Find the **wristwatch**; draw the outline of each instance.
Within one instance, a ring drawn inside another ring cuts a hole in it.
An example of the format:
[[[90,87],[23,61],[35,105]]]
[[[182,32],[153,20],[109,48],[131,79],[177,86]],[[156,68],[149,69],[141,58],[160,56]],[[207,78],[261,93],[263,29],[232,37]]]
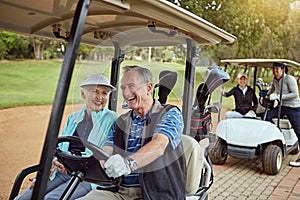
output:
[[[129,157],[125,158],[127,159],[129,167],[130,167],[131,172],[132,172],[138,169],[138,163],[133,159]]]

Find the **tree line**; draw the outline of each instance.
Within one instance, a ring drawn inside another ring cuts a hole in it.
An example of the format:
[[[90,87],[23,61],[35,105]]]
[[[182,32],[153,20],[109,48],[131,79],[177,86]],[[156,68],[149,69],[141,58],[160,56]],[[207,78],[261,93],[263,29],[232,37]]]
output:
[[[22,35],[0,30],[0,60],[7,59],[7,60],[22,59],[34,59],[38,60],[51,59],[56,59],[63,58],[65,48],[66,44],[65,42],[36,37],[32,36]],[[84,45],[80,45],[79,52],[79,57],[83,57],[89,54],[89,52],[94,48]]]
[[[213,58],[213,62],[218,63],[221,59],[240,58],[279,58],[288,59],[300,62],[300,11],[300,1],[292,0],[200,0],[168,0],[171,2],[201,17],[232,34],[236,36],[237,40],[232,44],[226,45],[207,46],[203,47]],[[231,77],[236,77],[238,71],[232,67],[229,72]],[[271,73],[267,70],[259,69],[258,75],[262,77],[267,73]],[[297,76],[299,81],[300,71],[292,71],[289,73]]]

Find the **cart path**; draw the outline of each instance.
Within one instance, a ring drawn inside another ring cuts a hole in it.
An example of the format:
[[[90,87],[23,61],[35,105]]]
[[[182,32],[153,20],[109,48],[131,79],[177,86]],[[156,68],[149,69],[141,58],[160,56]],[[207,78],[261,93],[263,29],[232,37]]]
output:
[[[47,129],[52,106],[48,105],[43,106],[29,106],[4,109],[0,110],[0,158],[1,162],[0,169],[0,180],[1,184],[0,191],[0,200],[7,200],[16,176],[22,169],[38,163],[42,150]],[[76,108],[72,106],[67,106],[64,113],[62,124],[65,124],[66,116]],[[21,189],[25,189],[29,184],[28,178],[26,178]]]
[[[262,169],[262,165],[260,159],[251,160],[243,159],[236,159],[229,157],[224,165],[213,165],[214,175],[214,182],[209,190],[209,200],[222,200],[226,199],[239,200],[247,199],[252,200],[262,200],[266,199],[273,200],[287,200],[285,199],[293,200],[300,199],[300,168],[294,168],[289,166],[288,163],[296,159],[298,155],[289,155],[284,158],[282,169],[279,174],[273,176],[265,174]]]

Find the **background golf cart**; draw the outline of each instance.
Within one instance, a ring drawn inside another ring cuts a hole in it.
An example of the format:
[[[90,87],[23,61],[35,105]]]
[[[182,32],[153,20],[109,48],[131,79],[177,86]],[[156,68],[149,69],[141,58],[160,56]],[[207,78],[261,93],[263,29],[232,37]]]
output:
[[[182,109],[185,127],[184,133],[189,136],[192,101],[194,90],[195,71],[198,59],[199,45],[207,45],[233,42],[235,37],[210,23],[166,1],[131,0],[121,1],[94,0],[92,3],[88,0],[34,1],[0,1],[0,29],[12,31],[24,34],[30,34],[41,37],[63,40],[68,42],[51,114],[44,146],[39,164],[31,168],[28,172],[37,171],[37,178],[33,192],[32,199],[43,199],[50,169],[53,152],[56,146],[58,134],[75,62],[80,41],[86,44],[114,48],[114,56],[111,63],[110,76],[111,83],[118,88],[121,64],[125,57],[125,49],[130,47],[180,46],[186,48],[186,62],[183,80],[180,84],[184,90],[182,101]],[[118,101],[118,90],[110,95],[109,108],[117,111]]]
[[[268,92],[263,90],[256,92],[258,95],[258,101],[265,107],[265,112],[260,114],[262,118],[234,118],[221,120],[218,125],[216,130],[216,134],[218,138],[216,143],[210,154],[211,159],[214,164],[225,164],[228,155],[238,158],[251,159],[258,157],[262,159],[262,166],[265,173],[273,175],[279,173],[282,165],[282,159],[290,153],[295,154],[299,152],[299,146],[297,138],[287,119],[280,119],[275,121],[275,124],[265,121],[264,118],[270,107],[275,105],[271,102],[267,103],[264,102],[269,101],[263,97]],[[248,79],[250,86],[257,90],[257,72],[258,68],[271,68],[273,63],[276,62],[284,64],[287,68],[300,68],[300,64],[293,61],[282,59],[234,59],[232,60],[222,60],[220,61],[226,65],[234,65],[239,67],[248,68]],[[279,101],[279,107],[281,106],[281,102]],[[253,85],[250,84],[251,78],[252,82]],[[280,94],[280,101],[282,96]]]

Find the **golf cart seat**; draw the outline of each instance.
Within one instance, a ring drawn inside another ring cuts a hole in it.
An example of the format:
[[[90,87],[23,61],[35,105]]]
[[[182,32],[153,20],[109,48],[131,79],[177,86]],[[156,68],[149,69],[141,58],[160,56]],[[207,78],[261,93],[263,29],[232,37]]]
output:
[[[211,167],[208,163],[205,156],[207,147],[209,146],[209,142],[208,138],[200,140],[199,144],[193,137],[186,135],[182,135],[182,141],[186,160],[187,174],[186,189],[187,199],[191,200],[194,199],[207,199],[207,195],[206,191],[209,187],[211,183],[211,174],[212,172]],[[168,96],[173,88],[177,80],[177,73],[173,71],[165,70],[160,72],[159,76],[159,80],[157,84],[155,84],[154,89],[153,96],[155,93],[155,88],[158,88],[158,99],[161,104],[166,104]],[[207,176],[201,176],[205,174]],[[207,173],[202,173],[205,171]]]
[[[291,129],[292,127],[292,126],[288,119],[284,118],[282,119],[280,119],[279,124],[279,128],[284,129]],[[278,121],[278,118],[273,118],[272,121],[275,122],[273,123],[277,125]]]
[[[157,88],[158,91],[158,101],[162,104],[166,104],[168,96],[175,85],[177,80],[177,72],[169,70],[164,70],[159,73],[159,78],[158,83],[155,84],[153,88],[153,98],[155,98],[155,94]],[[124,100],[122,107],[124,109],[128,109],[128,106],[126,102]]]
[[[200,168],[198,167],[203,165],[203,158],[198,155],[202,155],[203,148],[202,150],[198,142],[193,138],[189,136],[183,134],[182,139],[185,154],[187,169],[187,178],[186,191],[187,195],[195,194],[198,188],[200,181],[201,174],[201,170],[192,170],[194,169],[198,169]]]
[[[211,172],[212,174],[211,168],[207,161],[205,157],[205,151],[209,144],[208,138],[203,139],[198,143],[193,137],[186,135],[182,135],[182,139],[184,150],[186,160],[187,172],[187,176],[186,189],[187,199],[199,199],[200,195],[202,199],[206,199],[202,197],[207,194],[203,192],[209,188],[211,179]],[[202,177],[203,173],[203,168],[205,169],[207,177]]]
[[[159,82],[154,85],[153,94],[153,98],[155,95],[155,89],[158,88],[158,100],[161,104],[165,104],[167,101],[168,96],[175,85],[175,84],[177,80],[177,72],[169,70],[164,70],[160,72],[159,77]]]

